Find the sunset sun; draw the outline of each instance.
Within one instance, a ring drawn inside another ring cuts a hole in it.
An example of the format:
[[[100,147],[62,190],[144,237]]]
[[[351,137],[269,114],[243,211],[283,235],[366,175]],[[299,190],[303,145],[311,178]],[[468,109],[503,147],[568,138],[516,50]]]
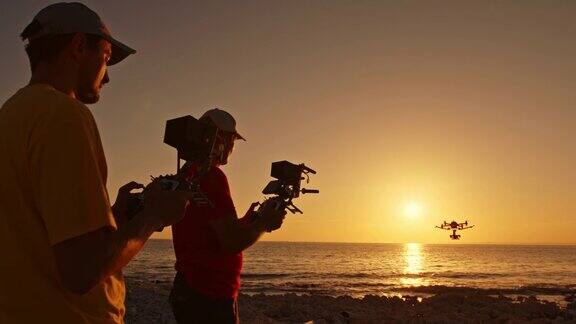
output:
[[[407,203],[406,203],[404,207],[404,215],[408,217],[413,218],[420,216],[422,212],[422,206],[417,202],[412,201]]]

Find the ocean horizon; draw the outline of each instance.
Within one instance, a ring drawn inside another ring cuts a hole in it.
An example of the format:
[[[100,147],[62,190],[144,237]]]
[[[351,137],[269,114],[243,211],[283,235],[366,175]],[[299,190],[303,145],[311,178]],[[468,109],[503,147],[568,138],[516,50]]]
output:
[[[515,245],[538,246],[542,245],[555,246],[576,246],[576,242],[570,243],[550,243],[544,242],[540,243],[513,242],[466,242],[461,240],[456,242],[439,243],[419,242],[360,242],[338,241],[294,241],[272,240],[261,240],[256,243],[268,242],[279,243],[307,243],[330,244],[399,244],[412,244],[443,245]],[[148,241],[172,241],[172,238],[152,238]]]

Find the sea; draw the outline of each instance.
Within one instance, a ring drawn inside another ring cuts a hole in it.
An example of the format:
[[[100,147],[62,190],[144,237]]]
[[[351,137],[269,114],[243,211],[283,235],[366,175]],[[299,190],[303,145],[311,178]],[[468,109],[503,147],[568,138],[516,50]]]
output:
[[[244,252],[241,293],[248,294],[283,294],[287,293],[361,297],[367,295],[400,295],[405,294],[430,295],[451,291],[482,291],[490,294],[554,296],[564,296],[576,293],[576,245],[505,245],[483,244],[422,244],[306,243],[260,241]],[[171,240],[148,240],[145,247],[125,269],[124,274],[129,280],[159,283],[171,283],[175,273],[174,267],[175,259]]]

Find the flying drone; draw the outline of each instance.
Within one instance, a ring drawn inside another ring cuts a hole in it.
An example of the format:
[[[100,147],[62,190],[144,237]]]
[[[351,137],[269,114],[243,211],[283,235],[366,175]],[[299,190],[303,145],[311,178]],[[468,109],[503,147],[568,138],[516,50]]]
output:
[[[455,221],[449,222],[444,221],[440,226],[436,226],[436,228],[447,230],[451,230],[452,232],[451,236],[449,237],[453,240],[459,240],[461,236],[461,235],[455,233],[459,230],[461,230],[468,229],[474,227],[474,225],[468,225],[468,221],[463,222],[459,223]]]

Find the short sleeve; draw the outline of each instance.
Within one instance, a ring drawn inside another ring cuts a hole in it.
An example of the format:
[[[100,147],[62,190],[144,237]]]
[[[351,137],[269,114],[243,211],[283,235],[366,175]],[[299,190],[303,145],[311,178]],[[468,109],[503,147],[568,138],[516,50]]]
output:
[[[214,168],[209,174],[208,195],[214,207],[208,214],[210,215],[210,219],[215,219],[232,215],[236,216],[236,210],[231,195],[229,186],[226,175],[218,168]]]
[[[53,118],[42,127],[31,135],[29,168],[32,177],[31,181],[34,185],[36,204],[48,234],[48,238],[51,245],[70,239],[107,226],[117,228],[112,214],[108,195],[105,185],[105,160],[98,134],[92,119],[87,118],[82,111],[74,112]]]

